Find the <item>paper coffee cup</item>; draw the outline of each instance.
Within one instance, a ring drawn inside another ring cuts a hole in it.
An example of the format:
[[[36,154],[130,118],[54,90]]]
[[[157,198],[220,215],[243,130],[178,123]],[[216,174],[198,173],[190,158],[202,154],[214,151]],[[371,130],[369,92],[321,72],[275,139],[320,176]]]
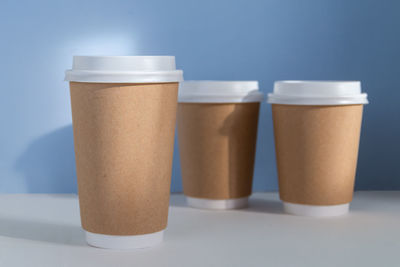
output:
[[[258,81],[188,81],[180,84],[178,111],[178,136],[184,194],[186,195],[188,205],[196,208],[215,209],[231,209],[247,207],[248,198],[251,193],[257,134],[258,119],[260,102],[263,101],[263,95],[258,89]]]
[[[361,92],[360,82],[356,81],[280,81],[275,83],[274,92],[268,95],[268,101],[272,107],[280,197],[284,204],[284,210],[288,213],[307,216],[335,216],[347,213],[353,196],[363,105],[368,103],[366,94]]]
[[[120,249],[139,248],[152,246],[162,241],[164,230],[167,224],[171,175],[174,133],[177,105],[178,82],[182,81],[182,71],[176,70],[174,57],[165,56],[97,57],[75,56],[72,69],[66,72],[66,80],[70,82],[71,100],[79,198],[82,226],[86,232],[86,239],[89,245],[105,248]]]

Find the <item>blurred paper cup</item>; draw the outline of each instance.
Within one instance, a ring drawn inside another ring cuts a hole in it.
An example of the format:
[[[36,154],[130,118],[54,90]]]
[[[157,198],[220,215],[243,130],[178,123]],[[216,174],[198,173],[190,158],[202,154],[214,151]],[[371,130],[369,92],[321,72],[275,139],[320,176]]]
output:
[[[66,71],[66,80],[70,82],[71,101],[80,207],[82,226],[86,233],[87,242],[93,246],[105,248],[122,249],[149,247],[163,241],[163,232],[167,225],[175,123],[176,119],[178,84],[182,79],[182,71],[175,69],[175,58],[170,56],[148,56],[98,57],[78,56],[73,58],[73,68]]]
[[[232,209],[246,207],[248,198],[251,194],[257,134],[257,130],[260,102],[263,101],[263,95],[258,89],[258,81],[189,81],[181,83],[179,91],[178,119],[178,135],[184,193],[187,198],[188,205],[196,208],[215,209]]]
[[[366,94],[361,92],[360,82],[356,81],[281,81],[275,83],[274,92],[268,95],[268,101],[272,107],[280,197],[284,203],[284,208],[287,213],[309,216],[335,216],[347,213],[353,196],[363,105],[368,103]]]

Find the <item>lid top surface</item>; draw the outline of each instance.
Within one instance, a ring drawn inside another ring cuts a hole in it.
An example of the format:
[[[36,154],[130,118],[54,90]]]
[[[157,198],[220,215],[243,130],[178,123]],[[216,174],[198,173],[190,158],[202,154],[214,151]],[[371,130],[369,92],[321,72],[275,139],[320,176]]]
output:
[[[356,104],[368,104],[367,94],[361,92],[361,81],[278,81],[274,83],[274,92],[268,95],[268,102],[274,104],[287,104],[310,105],[332,105],[339,104],[337,105]]]
[[[359,94],[361,93],[361,83],[358,81],[276,81],[274,88],[274,94],[278,95],[303,96],[343,96]]]
[[[262,93],[259,89],[258,81],[221,81],[204,80],[200,81],[185,81],[180,83],[179,94],[179,102],[192,102],[215,103],[258,102],[262,101],[264,98]]]
[[[125,83],[142,83],[147,82],[151,83],[164,82],[179,82],[183,81],[183,72],[176,69],[175,60],[175,56],[73,56],[73,62],[72,69],[66,71],[65,81],[86,82],[115,83],[127,82]]]
[[[73,65],[72,70],[102,71],[170,71],[176,69],[174,56],[73,56]]]
[[[195,93],[204,94],[218,94],[218,92],[222,93],[239,92],[247,92],[259,89],[258,81],[220,81],[205,80],[201,81],[185,81],[180,85],[181,93],[184,94],[191,94]]]

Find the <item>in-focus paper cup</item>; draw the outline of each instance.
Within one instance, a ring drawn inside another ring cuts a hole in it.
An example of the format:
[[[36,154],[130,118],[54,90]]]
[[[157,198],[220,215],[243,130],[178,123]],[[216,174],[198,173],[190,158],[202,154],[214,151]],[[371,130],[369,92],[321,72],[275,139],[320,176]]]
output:
[[[258,118],[260,102],[264,99],[263,94],[258,89],[258,81],[189,81],[180,83],[178,111],[178,136],[182,175],[184,193],[186,196],[188,205],[195,208],[212,209],[232,209],[243,208],[247,206],[248,198],[251,194],[254,162],[256,146]]]
[[[346,214],[353,196],[363,105],[368,103],[366,94],[361,92],[360,82],[356,81],[275,81],[274,92],[268,95],[268,101],[272,107],[280,197],[283,202],[285,211],[290,214],[316,217],[335,216]]]
[[[86,233],[86,239],[89,245],[103,248],[120,249],[151,247],[161,242],[163,238],[163,232],[167,224],[172,163],[173,146],[177,104],[178,82],[182,81],[182,71],[175,69],[175,58],[169,56],[96,57],[76,56],[73,60],[73,68],[66,71],[66,80],[70,82],[70,87],[79,198],[82,226]]]

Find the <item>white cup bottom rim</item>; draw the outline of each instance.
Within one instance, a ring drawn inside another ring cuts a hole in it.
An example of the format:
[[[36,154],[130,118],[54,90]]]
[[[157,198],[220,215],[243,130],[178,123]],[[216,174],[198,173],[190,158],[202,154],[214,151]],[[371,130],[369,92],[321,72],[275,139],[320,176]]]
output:
[[[238,198],[228,199],[214,199],[198,198],[186,196],[187,205],[194,208],[205,209],[223,210],[230,209],[239,209],[247,207],[248,203],[248,199],[249,197]]]
[[[89,245],[95,247],[109,249],[138,249],[152,247],[162,242],[163,240],[164,230],[160,230],[162,231],[147,234],[139,235],[129,235],[125,236],[119,235],[108,235],[89,232],[85,231],[86,236],[86,240]]]
[[[283,201],[283,208],[286,213],[294,215],[302,216],[319,217],[323,217],[340,216],[348,213],[349,211],[350,203],[341,204],[337,205],[311,205],[292,203],[287,202]]]

